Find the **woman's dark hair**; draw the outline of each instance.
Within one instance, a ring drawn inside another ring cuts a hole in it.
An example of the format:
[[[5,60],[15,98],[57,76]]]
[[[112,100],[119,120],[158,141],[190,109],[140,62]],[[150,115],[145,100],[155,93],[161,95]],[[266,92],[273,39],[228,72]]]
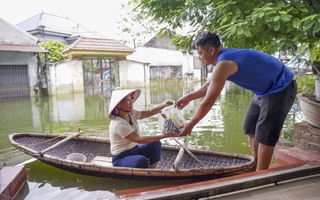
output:
[[[195,49],[197,46],[201,46],[202,47],[206,45],[211,46],[215,48],[217,48],[222,45],[221,44],[219,37],[215,32],[205,32],[203,33],[197,37],[193,45]]]

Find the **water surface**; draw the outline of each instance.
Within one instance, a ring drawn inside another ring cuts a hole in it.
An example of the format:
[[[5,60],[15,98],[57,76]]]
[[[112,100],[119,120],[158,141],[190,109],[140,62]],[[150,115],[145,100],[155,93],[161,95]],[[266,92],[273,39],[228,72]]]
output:
[[[79,128],[86,134],[95,134],[104,137],[108,137],[108,107],[110,100],[110,94],[98,94],[87,96],[81,93],[77,94],[60,95],[55,97],[45,97],[38,99],[27,98],[21,99],[0,100],[0,162],[2,166],[13,166],[30,160],[31,157],[17,150],[10,145],[7,138],[10,133],[21,132],[34,132],[39,133],[48,132],[52,133],[65,132],[76,132]],[[231,84],[227,84],[211,110],[205,117],[193,130],[192,134],[185,139],[188,147],[192,147],[245,154],[250,154],[246,136],[242,132],[242,127],[247,107],[252,97],[251,93]],[[76,174],[58,169],[38,161],[26,162],[29,191],[30,191],[26,199],[80,199],[95,198],[109,198],[113,196],[112,191],[168,183],[168,181],[146,181],[140,180],[101,178]],[[141,88],[142,92],[134,107],[138,109],[148,108],[158,104],[167,99],[176,100],[183,95],[200,87],[202,83],[171,82],[167,83],[160,82],[147,88]],[[141,120],[140,125],[142,135],[158,134],[158,115],[150,118]],[[289,140],[292,138],[292,128],[294,123],[300,120],[297,110],[293,108],[286,120],[282,135]],[[187,120],[191,118],[202,100],[197,100],[192,102],[182,110],[184,116]],[[176,145],[175,141],[168,139],[163,139],[163,144]]]

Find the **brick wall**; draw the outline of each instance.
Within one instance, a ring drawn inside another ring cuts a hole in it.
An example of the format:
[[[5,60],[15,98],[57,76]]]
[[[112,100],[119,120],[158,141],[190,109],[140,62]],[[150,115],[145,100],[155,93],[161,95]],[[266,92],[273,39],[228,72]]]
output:
[[[293,144],[297,147],[305,151],[318,155],[320,155],[320,128],[318,128],[306,122],[299,122],[301,123],[296,123],[295,122],[294,127]]]

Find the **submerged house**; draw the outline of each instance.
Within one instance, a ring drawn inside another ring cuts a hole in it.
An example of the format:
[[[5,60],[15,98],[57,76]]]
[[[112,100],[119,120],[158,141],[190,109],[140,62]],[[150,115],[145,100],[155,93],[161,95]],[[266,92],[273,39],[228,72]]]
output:
[[[67,93],[72,91],[77,92],[96,93],[94,91],[109,92],[120,85],[119,68],[126,68],[126,64],[125,60],[126,56],[133,53],[133,49],[132,49],[113,39],[99,38],[80,37],[61,53],[70,59],[65,62],[56,64],[50,68],[51,79],[56,81],[52,83],[56,89],[55,93]]]
[[[40,78],[42,70],[39,60],[39,53],[43,53],[47,52],[44,48],[39,47],[39,43],[38,39],[30,34],[19,28],[11,24],[0,18],[0,90],[0,98],[5,98],[24,97],[35,96],[40,93]]]
[[[48,95],[75,92],[95,93],[96,91],[103,92],[119,86],[119,67],[123,66],[126,55],[132,54],[134,50],[113,39],[107,39],[101,34],[87,27],[68,18],[63,17],[43,12],[38,14],[18,24],[18,26],[36,37],[42,42],[46,42],[50,40],[55,40],[69,46],[63,51],[63,55],[69,58],[66,62],[53,63],[48,65]]]
[[[134,50],[115,40],[105,38],[100,34],[70,19],[42,12],[16,25],[38,38],[40,42],[45,42],[51,40],[56,40],[69,46],[63,51],[63,55],[67,56],[69,60],[65,62],[51,64],[47,65],[47,85],[48,95],[54,94],[76,92],[94,93],[97,92],[109,92],[117,87],[127,88],[148,86],[151,80],[184,79],[193,80],[197,81],[206,76],[206,72],[197,56],[194,52],[187,52],[179,51],[173,46],[169,37],[159,38],[155,37],[146,43],[143,47],[139,47]]]
[[[148,85],[151,80],[183,79],[187,79],[195,81],[201,80],[204,77],[206,77],[206,71],[198,57],[196,52],[190,52],[180,51],[176,50],[176,47],[172,45],[170,37],[164,37],[160,38],[154,37],[149,41],[144,46],[136,48],[134,54],[127,56],[127,68],[121,72],[126,75],[127,75],[125,79],[127,80],[126,86],[133,85],[139,86]]]

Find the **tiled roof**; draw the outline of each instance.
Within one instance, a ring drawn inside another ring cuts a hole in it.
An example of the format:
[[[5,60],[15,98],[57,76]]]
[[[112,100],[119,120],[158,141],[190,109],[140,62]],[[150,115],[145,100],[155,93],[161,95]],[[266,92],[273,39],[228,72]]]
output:
[[[27,45],[11,44],[0,44],[0,51],[4,51],[21,52],[40,52],[42,53],[47,52],[46,50],[36,45]]]
[[[80,50],[99,51],[118,52],[128,52],[132,53],[134,50],[121,43],[116,40],[112,39],[100,38],[94,38],[82,37],[78,39],[62,52],[66,52],[72,50]]]

